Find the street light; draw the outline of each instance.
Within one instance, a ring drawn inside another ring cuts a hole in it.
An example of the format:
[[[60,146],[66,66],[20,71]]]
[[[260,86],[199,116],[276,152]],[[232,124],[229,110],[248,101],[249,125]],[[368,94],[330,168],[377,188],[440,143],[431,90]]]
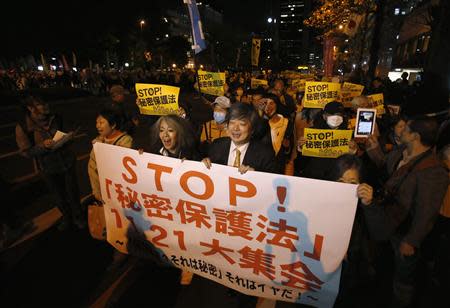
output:
[[[143,31],[143,27],[145,24],[146,23],[145,20],[140,20],[139,24],[140,24],[141,33]]]

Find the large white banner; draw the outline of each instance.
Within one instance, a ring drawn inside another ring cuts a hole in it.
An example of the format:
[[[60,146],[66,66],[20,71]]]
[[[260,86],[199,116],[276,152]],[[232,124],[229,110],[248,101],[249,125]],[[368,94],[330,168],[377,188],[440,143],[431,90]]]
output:
[[[152,243],[164,258],[176,266],[212,280],[249,295],[312,305],[318,307],[332,307],[338,291],[342,261],[348,247],[357,204],[356,185],[315,180],[257,172],[248,172],[242,176],[235,168],[215,164],[208,170],[202,163],[164,157],[96,142],[94,147],[105,205],[108,242],[120,251],[132,253],[139,239]],[[129,238],[134,234],[141,234],[136,238]]]

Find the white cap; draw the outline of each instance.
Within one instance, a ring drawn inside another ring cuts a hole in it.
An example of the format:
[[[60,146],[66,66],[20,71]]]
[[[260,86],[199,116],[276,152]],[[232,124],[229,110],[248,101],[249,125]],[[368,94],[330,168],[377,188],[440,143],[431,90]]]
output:
[[[213,103],[213,105],[218,104],[220,108],[226,109],[231,107],[231,104],[230,99],[224,96],[218,96]]]

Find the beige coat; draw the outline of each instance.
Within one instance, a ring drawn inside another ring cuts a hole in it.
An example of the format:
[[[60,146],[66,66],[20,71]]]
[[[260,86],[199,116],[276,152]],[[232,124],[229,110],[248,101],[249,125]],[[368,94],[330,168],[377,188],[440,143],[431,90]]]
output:
[[[97,200],[101,201],[102,199],[99,178],[94,150],[92,148],[88,165],[88,172],[91,186],[92,190],[92,193]],[[110,144],[128,148],[132,148],[133,143],[133,139],[129,134],[123,133],[115,137],[116,138],[107,139],[99,137],[93,140],[93,143],[98,142]]]

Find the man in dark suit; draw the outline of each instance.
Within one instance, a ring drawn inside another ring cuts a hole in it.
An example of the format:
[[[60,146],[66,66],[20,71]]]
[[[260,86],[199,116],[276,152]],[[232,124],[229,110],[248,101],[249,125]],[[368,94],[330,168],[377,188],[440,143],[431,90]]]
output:
[[[252,138],[258,119],[257,113],[250,105],[239,103],[235,103],[230,108],[227,115],[227,128],[229,137],[219,138],[209,145],[208,152],[208,157],[202,160],[209,169],[212,163],[237,167],[242,175],[249,170],[274,173],[279,173],[280,169],[275,160],[275,155],[272,147],[266,145]]]

